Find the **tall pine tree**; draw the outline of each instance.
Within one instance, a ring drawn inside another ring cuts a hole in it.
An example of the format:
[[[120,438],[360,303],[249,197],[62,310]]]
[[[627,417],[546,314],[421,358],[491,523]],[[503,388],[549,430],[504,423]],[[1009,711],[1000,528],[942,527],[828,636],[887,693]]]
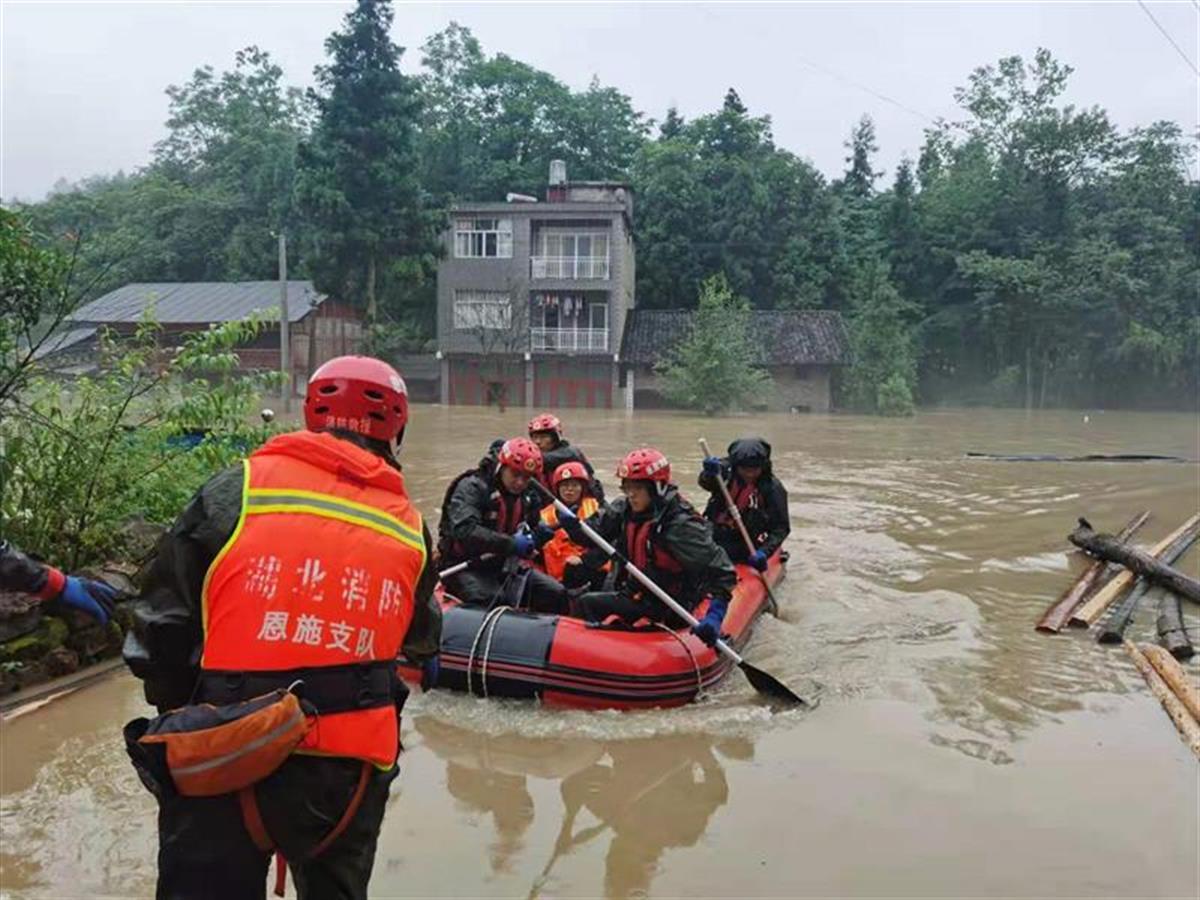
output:
[[[319,117],[311,139],[301,147],[298,192],[302,208],[318,232],[312,268],[318,287],[343,299],[364,295],[368,319],[375,320],[378,312],[378,285],[381,269],[410,272],[414,263],[431,260],[437,249],[438,216],[430,210],[420,183],[415,139],[420,107],[416,83],[398,70],[403,50],[391,41],[389,33],[394,14],[389,0],[360,0],[345,18],[343,28],[325,40],[330,63],[315,70],[319,90],[312,93]]]

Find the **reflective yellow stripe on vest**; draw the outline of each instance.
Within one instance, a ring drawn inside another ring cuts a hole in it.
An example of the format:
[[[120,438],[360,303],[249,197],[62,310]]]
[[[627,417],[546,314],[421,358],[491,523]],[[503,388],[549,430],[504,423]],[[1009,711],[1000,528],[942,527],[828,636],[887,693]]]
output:
[[[249,488],[246,492],[244,509],[247,515],[275,513],[300,513],[336,519],[373,530],[396,539],[407,546],[421,553],[423,567],[425,563],[426,547],[420,527],[420,517],[417,513],[418,524],[416,529],[382,510],[332,495],[293,489],[263,488]]]

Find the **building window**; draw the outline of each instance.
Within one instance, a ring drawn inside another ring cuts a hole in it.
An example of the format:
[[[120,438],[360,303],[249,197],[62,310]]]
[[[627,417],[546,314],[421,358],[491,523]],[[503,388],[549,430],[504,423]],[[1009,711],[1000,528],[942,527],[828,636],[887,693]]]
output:
[[[455,220],[455,257],[460,258],[512,258],[512,223],[511,219],[475,218]]]
[[[453,312],[453,321],[455,330],[472,330],[476,329],[505,330],[511,328],[512,314],[511,300],[507,293],[498,291],[455,290]]]

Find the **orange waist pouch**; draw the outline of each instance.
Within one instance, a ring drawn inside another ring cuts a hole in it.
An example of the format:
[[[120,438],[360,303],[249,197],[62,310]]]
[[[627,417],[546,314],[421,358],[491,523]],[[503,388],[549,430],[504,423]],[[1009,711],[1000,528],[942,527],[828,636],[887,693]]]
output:
[[[288,691],[277,690],[248,700],[227,705],[195,704],[170,711],[152,719],[140,718],[127,723],[124,732],[127,750],[143,783],[158,797],[175,792],[184,796],[212,796],[236,792],[265,778],[279,768],[305,737],[315,721],[315,707]]]

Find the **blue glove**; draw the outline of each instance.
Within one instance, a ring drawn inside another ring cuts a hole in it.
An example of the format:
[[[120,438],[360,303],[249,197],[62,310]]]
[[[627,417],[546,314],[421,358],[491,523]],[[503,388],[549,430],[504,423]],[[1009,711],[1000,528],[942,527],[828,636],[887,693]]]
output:
[[[709,606],[704,618],[691,628],[692,633],[701,639],[706,645],[713,646],[721,635],[720,628],[727,610],[728,600],[721,598],[710,598]]]
[[[754,552],[750,557],[748,561],[749,565],[760,572],[765,572],[768,566],[768,558],[764,551],[760,549]]]
[[[104,582],[67,575],[62,592],[58,598],[64,605],[87,614],[93,618],[102,626],[106,625],[115,608],[116,591]]]
[[[440,655],[435,655],[422,665],[422,676],[420,684],[422,692],[428,692],[437,685],[440,673]]]
[[[537,541],[532,535],[526,532],[521,532],[513,535],[514,543],[514,551],[515,555],[521,558],[528,558],[533,556],[537,549]]]
[[[708,476],[715,477],[720,477],[721,473],[721,460],[713,456],[709,456],[704,458],[702,465],[703,473]]]

